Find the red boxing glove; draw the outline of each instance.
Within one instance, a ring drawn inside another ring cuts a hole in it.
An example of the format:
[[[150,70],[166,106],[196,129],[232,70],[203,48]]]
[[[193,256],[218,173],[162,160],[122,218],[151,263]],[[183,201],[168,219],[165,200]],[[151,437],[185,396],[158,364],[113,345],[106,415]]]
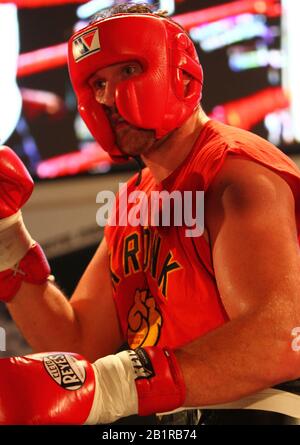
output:
[[[147,346],[146,350],[124,351],[118,354],[104,357],[91,364],[84,360],[80,355],[61,352],[35,354],[23,357],[0,359],[0,424],[94,424],[108,424],[120,418],[136,414],[144,415],[172,410],[183,405],[185,397],[185,387],[181,373],[174,354],[169,350]]]
[[[137,362],[133,359],[134,366],[136,369],[136,385],[138,396],[138,404],[139,408],[138,413],[141,415],[148,415],[154,413],[161,413],[173,410],[183,405],[185,398],[185,385],[181,371],[174,353],[170,350],[165,348],[163,349],[156,347],[146,347],[142,349],[137,349],[134,353],[138,358]]]
[[[34,354],[26,356],[0,359],[0,425],[27,425],[66,424],[84,424],[90,412],[93,403],[95,386],[94,372],[91,364],[79,355],[67,353]]]
[[[0,149],[0,300],[7,302],[11,300],[19,289],[23,281],[35,284],[41,284],[46,281],[50,274],[50,268],[45,256],[41,248],[30,236],[24,225],[20,209],[30,197],[33,189],[33,182],[31,177],[22,162],[9,147],[3,146]]]
[[[32,178],[22,162],[14,152],[8,146],[2,146],[0,149],[0,219],[8,217],[16,213],[26,202],[32,193],[34,185]]]
[[[185,385],[181,371],[174,354],[170,349],[155,347],[146,347],[145,349],[131,350],[108,356],[96,361],[93,365],[95,372],[98,376],[93,407],[87,422],[92,424],[111,423],[119,418],[136,414],[145,415],[170,411],[182,406],[185,399]]]

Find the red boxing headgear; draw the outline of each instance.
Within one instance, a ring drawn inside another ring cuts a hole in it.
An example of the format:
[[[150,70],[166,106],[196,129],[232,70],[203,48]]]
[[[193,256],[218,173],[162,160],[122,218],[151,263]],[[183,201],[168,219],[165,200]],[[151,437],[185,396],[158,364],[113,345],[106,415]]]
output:
[[[138,61],[144,69],[142,73],[120,82],[116,87],[115,100],[119,114],[130,124],[143,129],[153,129],[158,139],[180,126],[193,113],[201,98],[203,72],[193,43],[186,33],[175,23],[153,14],[131,14],[125,13],[102,19],[86,27],[73,35],[69,41],[69,68],[70,76],[78,101],[79,112],[96,141],[116,160],[126,157],[116,145],[114,134],[102,105],[97,102],[88,80],[97,70],[110,65],[130,61]],[[184,72],[191,77],[187,93],[184,87]]]

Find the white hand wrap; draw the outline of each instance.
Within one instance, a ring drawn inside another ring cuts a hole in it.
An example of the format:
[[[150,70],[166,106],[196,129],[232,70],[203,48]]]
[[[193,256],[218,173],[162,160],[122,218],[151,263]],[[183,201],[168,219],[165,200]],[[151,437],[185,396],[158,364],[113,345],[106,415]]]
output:
[[[6,218],[0,219],[0,272],[11,268],[19,262],[23,258],[34,242],[31,237],[24,224],[21,211],[18,212]]]
[[[124,351],[115,355],[110,355],[98,360],[92,365],[95,373],[95,379],[96,383],[94,400],[92,408],[86,424],[108,424],[113,422],[122,417],[133,415],[138,413],[138,399],[135,381],[136,377],[128,351]]]

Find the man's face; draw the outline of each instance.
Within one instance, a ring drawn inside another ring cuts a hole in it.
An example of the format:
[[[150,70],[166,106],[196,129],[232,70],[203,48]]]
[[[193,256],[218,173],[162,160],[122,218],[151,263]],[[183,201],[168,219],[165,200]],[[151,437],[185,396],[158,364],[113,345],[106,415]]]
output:
[[[94,96],[97,102],[104,106],[105,111],[107,115],[116,138],[117,146],[125,153],[132,156],[136,156],[146,152],[155,142],[155,134],[154,130],[141,129],[131,125],[122,118],[117,109],[115,102],[115,92],[118,84],[122,81],[138,75],[143,71],[142,66],[137,62],[134,61],[116,64],[98,70],[89,80],[89,84],[93,90]]]

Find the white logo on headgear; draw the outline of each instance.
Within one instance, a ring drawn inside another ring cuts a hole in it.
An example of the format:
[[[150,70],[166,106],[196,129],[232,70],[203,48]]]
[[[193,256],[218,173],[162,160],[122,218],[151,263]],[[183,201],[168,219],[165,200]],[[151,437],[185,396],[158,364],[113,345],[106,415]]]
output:
[[[74,39],[72,46],[72,50],[74,59],[77,63],[84,58],[96,52],[100,51],[99,33],[97,27],[83,33]]]

